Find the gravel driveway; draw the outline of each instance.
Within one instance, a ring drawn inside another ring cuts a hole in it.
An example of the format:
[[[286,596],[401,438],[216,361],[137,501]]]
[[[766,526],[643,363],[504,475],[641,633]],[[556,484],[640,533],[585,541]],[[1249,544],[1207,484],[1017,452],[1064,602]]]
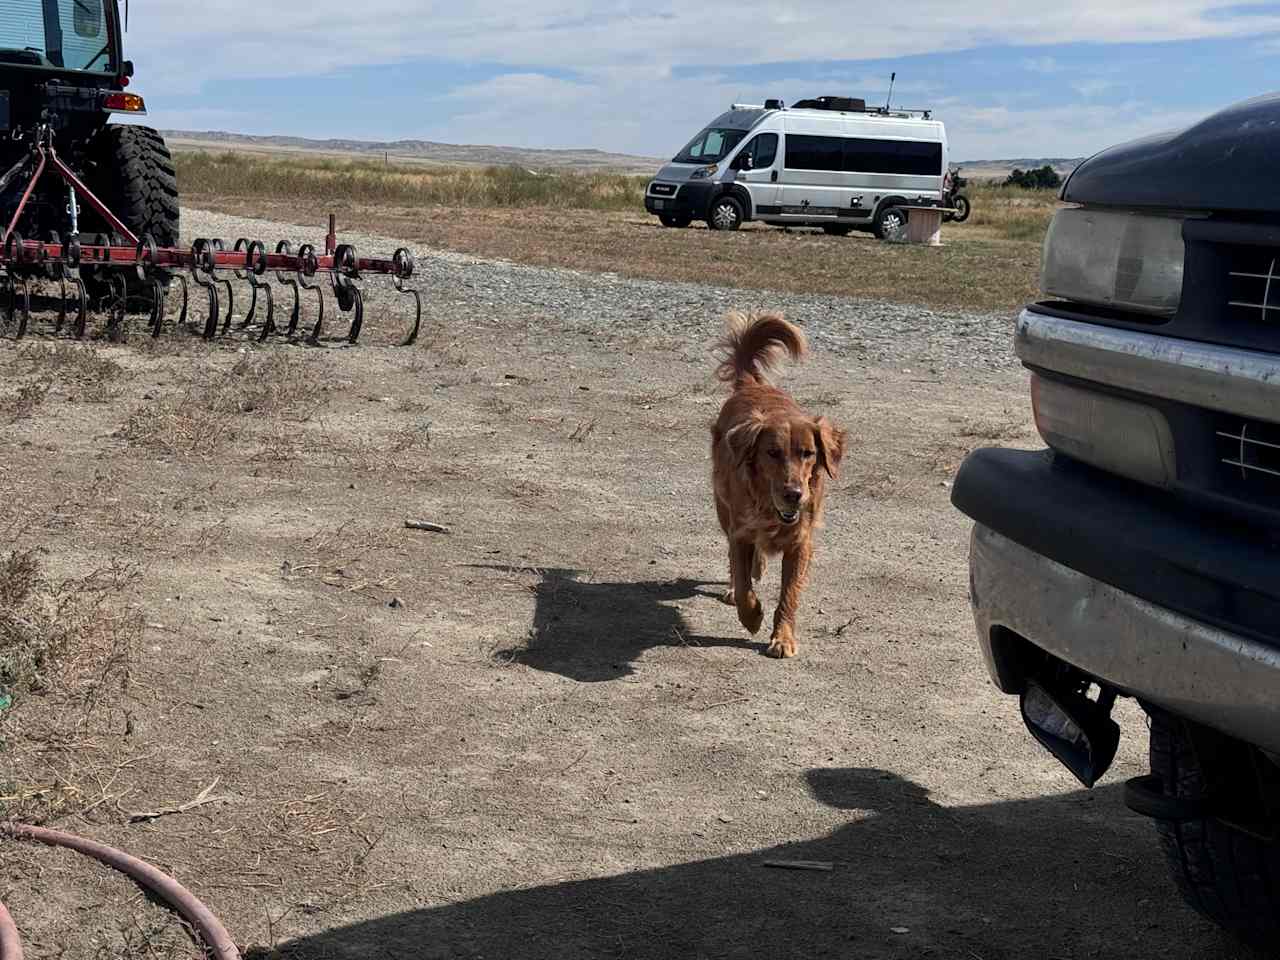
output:
[[[480,259],[451,252],[415,248],[418,286],[430,310],[445,312],[455,320],[544,320],[585,332],[677,336],[696,344],[696,350],[718,335],[721,316],[730,309],[776,309],[804,327],[814,349],[873,365],[911,365],[932,372],[945,368],[1011,369],[1018,365],[1011,348],[1011,320],[1007,316],[930,310],[924,307],[857,298],[753,291],[703,284],[653,281]],[[183,210],[182,237],[187,244],[197,237],[221,237],[227,242],[244,235],[266,241],[270,250],[279,239],[320,244],[322,238],[315,229],[189,209]],[[339,241],[354,244],[363,255],[390,255],[401,242],[389,238],[342,231],[339,225]]]

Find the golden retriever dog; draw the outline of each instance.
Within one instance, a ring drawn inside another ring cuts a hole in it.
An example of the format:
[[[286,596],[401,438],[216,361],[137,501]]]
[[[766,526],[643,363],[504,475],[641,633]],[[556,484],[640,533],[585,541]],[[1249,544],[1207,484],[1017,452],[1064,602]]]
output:
[[[767,382],[766,374],[786,352],[795,361],[806,353],[805,338],[799,329],[776,314],[749,316],[730,313],[727,336],[718,344],[724,358],[715,372],[733,390],[712,427],[713,488],[718,519],[728,541],[730,587],[723,600],[736,606],[740,623],[754,635],[763,622],[763,609],[752,584],[763,576],[768,556],[782,554],[782,584],[767,655],[780,659],[797,654],[795,623],[799,601],[809,573],[815,531],[820,528],[826,480],[837,478],[847,434],[823,417],[807,414],[788,394]]]

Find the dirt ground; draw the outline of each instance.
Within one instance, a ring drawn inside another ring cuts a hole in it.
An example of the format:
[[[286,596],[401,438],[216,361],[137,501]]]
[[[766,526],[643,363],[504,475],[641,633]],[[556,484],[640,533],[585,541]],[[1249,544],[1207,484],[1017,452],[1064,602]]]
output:
[[[1103,786],[1086,793],[1022,732],[1015,705],[990,686],[977,653],[966,597],[967,522],[948,505],[949,481],[967,449],[989,443],[1034,445],[1023,373],[860,365],[827,351],[785,374],[796,396],[850,430],[851,452],[832,494],[794,661],[772,661],[715,598],[727,570],[709,491],[708,426],[720,400],[709,355],[716,317],[679,339],[638,328],[586,332],[579,317],[467,322],[434,310],[417,347],[389,347],[370,311],[368,343],[351,350],[135,338],[127,345],[1,344],[0,524],[17,548],[36,548],[50,578],[78,576],[110,564],[123,571],[112,603],[140,618],[130,664],[107,695],[85,672],[48,695],[21,697],[2,721],[5,811],[91,836],[149,859],[187,883],[256,957],[326,958],[1192,958],[1241,956],[1234,945],[1178,902],[1150,825],[1123,807],[1119,784],[1146,768],[1141,714],[1125,708],[1122,754]],[[34,958],[191,957],[177,928],[121,879],[65,854],[0,843],[0,889]],[[830,872],[772,869],[769,860],[828,861]],[[210,785],[215,802],[134,822],[196,798]],[[406,519],[447,524],[448,534],[405,529]],[[767,295],[746,291],[741,306],[767,305]],[[763,595],[776,596],[776,564]]]

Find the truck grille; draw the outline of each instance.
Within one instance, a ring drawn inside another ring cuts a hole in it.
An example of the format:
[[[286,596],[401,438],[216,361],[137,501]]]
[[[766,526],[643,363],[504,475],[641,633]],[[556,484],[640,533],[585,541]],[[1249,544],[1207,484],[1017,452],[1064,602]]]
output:
[[[1280,325],[1280,251],[1254,247],[1236,247],[1232,252],[1228,277],[1228,306],[1233,319],[1246,321]]]
[[[1220,424],[1216,432],[1218,457],[1224,469],[1228,486],[1258,494],[1280,493],[1280,425],[1255,421],[1247,421],[1233,418]]]

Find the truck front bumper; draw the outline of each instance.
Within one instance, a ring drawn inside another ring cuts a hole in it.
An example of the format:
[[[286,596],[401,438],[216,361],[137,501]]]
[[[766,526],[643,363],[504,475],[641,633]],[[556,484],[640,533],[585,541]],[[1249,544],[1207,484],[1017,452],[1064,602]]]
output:
[[[1004,693],[1021,693],[1033,663],[1026,646],[1036,647],[1127,693],[1271,751],[1280,751],[1280,607],[1280,568],[1270,547],[1157,501],[1150,492],[1082,467],[1056,465],[1049,454],[1006,450],[980,450],[971,455],[959,473],[953,493],[954,505],[976,520],[970,555],[971,599],[981,647],[993,680]]]

